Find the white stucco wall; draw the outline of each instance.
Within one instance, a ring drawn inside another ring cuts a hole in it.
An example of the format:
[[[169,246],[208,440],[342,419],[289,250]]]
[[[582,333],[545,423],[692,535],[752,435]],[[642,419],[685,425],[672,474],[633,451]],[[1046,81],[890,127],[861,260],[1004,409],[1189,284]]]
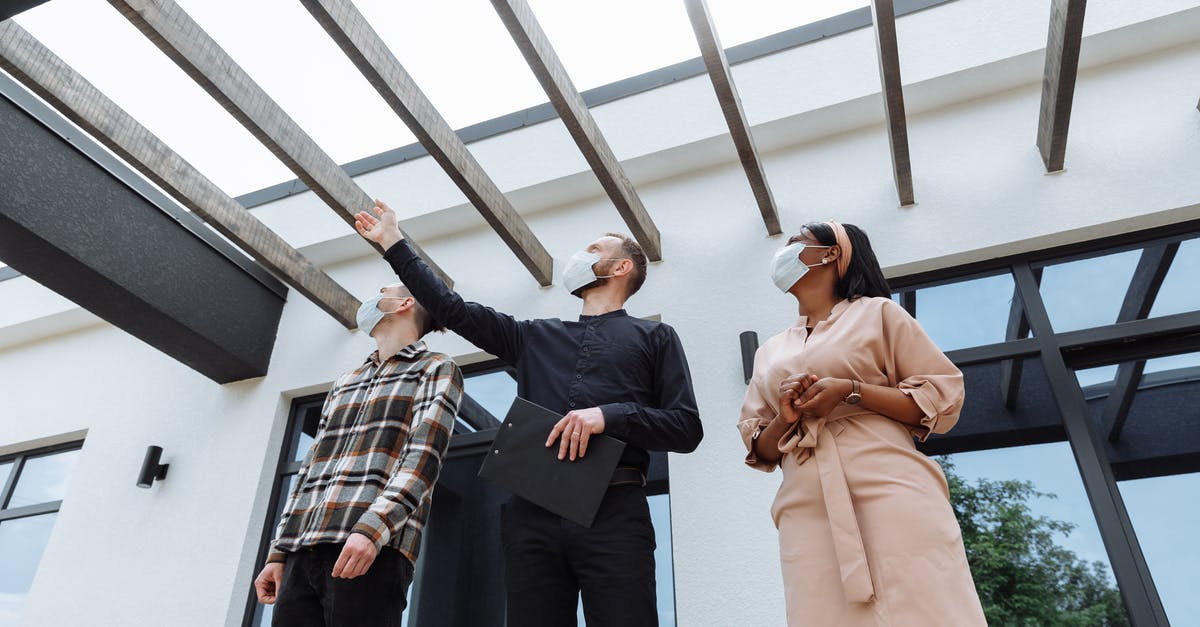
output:
[[[1099,3],[1090,7],[1064,174],[1045,175],[1035,144],[1046,10],[999,0],[962,0],[900,19],[901,65],[911,85],[909,131],[917,206],[897,208],[869,30],[861,30],[738,66],[736,74],[788,233],[807,221],[833,217],[865,227],[889,273],[923,270],[1200,217],[1200,114],[1194,77],[1200,75],[1200,2]],[[297,293],[289,294],[268,376],[221,387],[23,278],[0,283],[0,447],[86,428],[87,439],[26,606],[25,625],[239,625],[290,397],[319,390],[372,349],[367,337],[350,334]],[[627,307],[633,315],[657,314],[678,330],[690,358],[707,437],[696,453],[671,456],[671,502],[678,625],[783,625],[783,605],[774,531],[766,512],[779,478],[742,467],[743,448],[734,428],[743,390],[737,334],[752,329],[764,339],[793,321],[794,305],[768,282],[766,263],[783,238],[767,238],[704,76],[599,107],[595,113],[663,235],[664,262],[652,264],[646,285]],[[540,288],[428,158],[360,176],[363,186],[410,217],[407,226],[468,297],[522,317],[575,316],[580,305],[560,287]],[[559,263],[602,231],[625,229],[557,120],[484,140],[471,147]],[[389,269],[310,193],[255,209],[262,219],[317,260],[345,287],[362,296],[392,278]],[[163,445],[171,475],[149,491],[132,484],[148,444]],[[434,348],[460,357],[478,351],[452,335],[433,339]]]

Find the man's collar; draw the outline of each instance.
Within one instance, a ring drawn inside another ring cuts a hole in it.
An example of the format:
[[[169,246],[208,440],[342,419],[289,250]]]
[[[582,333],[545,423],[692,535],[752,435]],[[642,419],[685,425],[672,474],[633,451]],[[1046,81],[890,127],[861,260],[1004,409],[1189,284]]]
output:
[[[581,314],[579,318],[580,322],[599,319],[628,316],[627,312],[622,308],[602,314],[596,315],[585,315]]]
[[[419,340],[406,346],[399,350],[393,357],[408,360],[412,359],[424,352],[428,350],[424,340]],[[367,357],[366,362],[378,364],[381,363],[378,356],[380,351],[376,350]]]

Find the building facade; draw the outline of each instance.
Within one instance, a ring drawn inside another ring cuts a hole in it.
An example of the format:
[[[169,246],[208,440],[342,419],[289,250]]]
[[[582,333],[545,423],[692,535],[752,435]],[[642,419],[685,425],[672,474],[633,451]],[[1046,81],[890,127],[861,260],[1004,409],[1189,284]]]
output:
[[[865,229],[897,295],[967,373],[969,401],[957,431],[928,442],[931,455],[997,449],[1012,466],[1034,464],[1022,448],[1059,442],[1092,508],[1085,511],[1130,611],[1170,617],[1172,624],[1200,624],[1175,560],[1200,557],[1200,546],[1181,532],[1198,514],[1171,506],[1155,483],[1145,506],[1122,502],[1123,481],[1175,481],[1194,496],[1200,455],[1195,338],[1200,264],[1200,6],[1195,0],[1101,3],[1088,6],[1064,171],[1047,175],[1035,144],[1046,41],[1046,7],[992,0],[928,2],[897,19],[916,205],[897,206],[871,29],[840,17],[761,43],[733,68],[783,223],[784,236],[767,236],[706,75],[675,67],[612,85],[592,110],[662,233],[663,257],[627,310],[674,326],[687,351],[707,437],[695,453],[658,458],[651,487],[659,533],[659,588],[664,622],[682,625],[783,625],[777,539],[767,511],[780,477],[748,470],[735,426],[745,386],[741,333],[751,330],[764,340],[794,322],[795,304],[769,281],[770,256],[805,222],[834,218]],[[370,338],[348,331],[297,293],[286,299],[266,376],[220,385],[23,276],[0,280],[0,563],[21,565],[1,596],[0,623],[28,625],[244,625],[262,618],[248,596],[280,494],[304,449],[305,425],[333,380],[372,351]],[[541,288],[427,155],[412,147],[349,166],[360,186],[397,209],[408,232],[454,279],[461,295],[520,317],[574,317],[580,304],[559,285]],[[529,124],[500,119],[479,126],[469,147],[559,263],[605,231],[627,231],[557,117]],[[411,595],[410,625],[477,624],[496,613],[499,565],[487,540],[498,495],[473,480],[472,466],[488,439],[485,419],[464,421],[437,495],[426,554]],[[241,197],[254,214],[360,298],[394,279],[387,265],[313,194],[285,184]],[[468,392],[490,414],[501,417],[512,390],[502,365],[454,335],[429,340],[465,366]],[[1104,408],[1135,363],[1164,358],[1139,367],[1117,438]],[[147,445],[160,445],[170,472],[147,491],[134,485]],[[1161,559],[1157,542],[1137,533],[1143,522],[1172,517],[1179,543]],[[451,550],[460,538],[483,538],[465,550]],[[1155,267],[1161,275],[1148,298],[1144,290]]]

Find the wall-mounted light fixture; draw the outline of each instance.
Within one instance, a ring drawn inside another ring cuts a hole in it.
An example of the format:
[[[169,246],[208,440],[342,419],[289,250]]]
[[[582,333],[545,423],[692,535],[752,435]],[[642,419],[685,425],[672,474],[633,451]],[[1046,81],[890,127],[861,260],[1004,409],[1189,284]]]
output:
[[[755,354],[759,346],[757,333],[753,331],[746,331],[741,333],[739,337],[741,350],[744,380],[747,385],[752,377]]]
[[[137,486],[143,488],[150,488],[156,480],[162,480],[166,477],[169,465],[159,463],[163,450],[160,446],[148,446],[146,454],[137,481]]]

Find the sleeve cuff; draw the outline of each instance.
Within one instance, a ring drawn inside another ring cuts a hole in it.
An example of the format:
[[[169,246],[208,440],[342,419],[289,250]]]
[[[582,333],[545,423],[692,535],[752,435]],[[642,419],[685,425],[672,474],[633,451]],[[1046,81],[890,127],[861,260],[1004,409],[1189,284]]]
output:
[[[269,553],[266,561],[269,565],[269,563],[286,563],[287,559],[287,554],[283,552],[272,549]]]
[[[623,439],[628,436],[629,424],[629,417],[633,412],[629,406],[629,403],[612,403],[599,406],[604,418],[604,433],[619,439]]]
[[[383,518],[374,512],[368,511],[362,515],[357,523],[352,529],[352,533],[358,533],[365,536],[372,541],[376,548],[379,549],[391,539],[391,531]]]
[[[926,441],[930,434],[934,432],[937,426],[939,415],[936,405],[920,386],[916,388],[901,388],[902,392],[910,396],[918,406],[924,414],[919,425],[909,425],[909,431],[921,442]]]
[[[384,254],[384,259],[390,262],[392,261],[403,262],[410,260],[416,256],[406,239],[402,239],[387,249]]]
[[[742,435],[748,451],[743,462],[751,468],[765,472],[773,472],[779,464],[760,461],[758,458],[754,448],[756,440],[760,437],[761,433],[770,422],[762,419],[756,419],[754,420],[746,420],[739,423],[738,428]]]

